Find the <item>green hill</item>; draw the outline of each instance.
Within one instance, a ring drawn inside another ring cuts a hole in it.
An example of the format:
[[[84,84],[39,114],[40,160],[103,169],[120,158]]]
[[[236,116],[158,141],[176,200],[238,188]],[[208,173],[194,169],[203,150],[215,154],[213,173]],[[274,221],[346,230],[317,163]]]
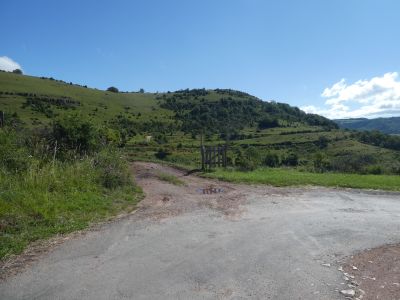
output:
[[[0,110],[5,111],[7,120],[31,129],[40,128],[51,125],[52,121],[66,114],[77,113],[83,118],[91,121],[99,126],[111,128],[119,132],[123,140],[120,144],[133,159],[162,159],[172,163],[196,166],[200,165],[199,147],[202,135],[206,144],[229,143],[229,161],[232,165],[246,167],[246,162],[253,161],[255,166],[294,167],[300,170],[315,171],[329,171],[371,173],[400,173],[400,141],[394,137],[365,133],[350,132],[339,129],[336,123],[318,115],[307,114],[295,107],[282,103],[262,101],[256,97],[239,91],[224,89],[209,90],[199,89],[160,93],[132,93],[103,91],[48,78],[41,78],[0,72]]]
[[[400,135],[400,117],[391,117],[389,118],[383,118],[369,119],[363,118],[347,119],[343,119],[333,120],[342,128],[358,130],[377,130],[387,134],[395,134]]]

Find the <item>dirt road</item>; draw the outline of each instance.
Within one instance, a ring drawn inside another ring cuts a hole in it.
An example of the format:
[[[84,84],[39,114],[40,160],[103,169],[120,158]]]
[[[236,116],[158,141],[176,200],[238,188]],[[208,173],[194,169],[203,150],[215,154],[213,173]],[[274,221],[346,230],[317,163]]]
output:
[[[280,188],[231,184],[202,179],[171,168],[155,164],[138,162],[133,166],[138,182],[147,196],[140,204],[136,213],[64,242],[42,257],[23,272],[0,283],[0,299],[259,299],[345,299],[340,290],[354,290],[357,296],[367,300],[377,295],[369,286],[368,279],[378,283],[384,277],[385,287],[379,287],[389,299],[400,299],[400,291],[397,280],[399,261],[393,258],[396,248],[386,252],[388,259],[380,259],[376,249],[351,257],[362,250],[400,242],[400,194],[317,188]],[[185,182],[185,186],[178,186],[158,179],[160,172],[174,174]],[[384,264],[390,262],[398,267],[391,269],[394,273],[390,276],[383,277]]]

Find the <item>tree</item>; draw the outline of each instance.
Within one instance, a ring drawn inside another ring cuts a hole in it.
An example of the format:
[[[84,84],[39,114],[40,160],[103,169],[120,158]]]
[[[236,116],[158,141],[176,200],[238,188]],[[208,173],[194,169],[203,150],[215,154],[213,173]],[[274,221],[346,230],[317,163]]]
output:
[[[51,133],[53,140],[57,141],[58,147],[62,150],[70,150],[75,151],[80,154],[85,154],[93,152],[99,149],[101,140],[97,128],[89,121],[77,114],[68,114],[54,121]]]
[[[17,74],[18,74],[22,75],[23,73],[21,69],[16,69],[12,71],[12,73]]]
[[[113,86],[112,86],[108,88],[107,91],[115,93],[118,93],[119,92],[118,88],[117,88]]]
[[[144,93],[145,91],[142,87],[139,91],[139,93]]]
[[[277,127],[279,126],[278,120],[273,118],[267,117],[265,117],[259,121],[258,124],[258,128],[261,129],[265,129]]]

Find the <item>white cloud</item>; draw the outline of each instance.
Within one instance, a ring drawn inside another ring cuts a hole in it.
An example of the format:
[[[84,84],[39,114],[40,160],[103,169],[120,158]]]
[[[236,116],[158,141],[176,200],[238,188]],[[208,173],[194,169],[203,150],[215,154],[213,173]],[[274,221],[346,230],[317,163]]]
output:
[[[0,56],[0,70],[7,71],[12,71],[16,69],[21,69],[22,71],[22,67],[18,63],[14,61],[10,58],[6,56],[2,56],[1,58]]]
[[[385,73],[382,77],[377,77],[367,80],[360,80],[352,84],[347,84],[345,79],[340,80],[331,87],[327,88],[322,92],[321,96],[326,99],[325,108],[316,107],[311,105],[302,108],[305,112],[317,113],[332,119],[341,118],[376,117],[383,117],[387,116],[400,115],[400,83],[397,72]]]

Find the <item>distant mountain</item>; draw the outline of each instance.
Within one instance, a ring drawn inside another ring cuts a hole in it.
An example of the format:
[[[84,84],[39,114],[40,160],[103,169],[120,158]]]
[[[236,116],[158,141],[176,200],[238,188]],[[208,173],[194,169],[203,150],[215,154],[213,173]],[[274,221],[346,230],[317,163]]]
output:
[[[368,119],[364,118],[344,119],[340,119],[334,120],[341,128],[345,128],[359,130],[377,130],[387,134],[400,134],[400,117],[392,117],[388,118],[384,118]]]

